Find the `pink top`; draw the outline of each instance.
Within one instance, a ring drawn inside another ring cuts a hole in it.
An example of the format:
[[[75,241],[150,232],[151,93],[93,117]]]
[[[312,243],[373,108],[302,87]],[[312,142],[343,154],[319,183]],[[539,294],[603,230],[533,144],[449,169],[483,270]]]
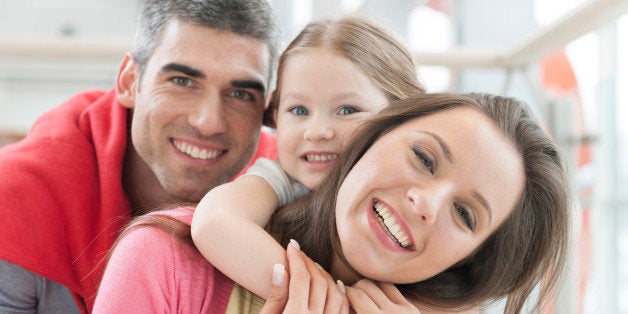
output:
[[[224,313],[227,307],[234,283],[209,263],[200,253],[162,229],[154,227],[137,227],[124,236],[117,245],[106,268],[94,306],[94,313]],[[193,210],[189,208],[178,208],[157,213],[177,218],[187,224],[191,221]]]

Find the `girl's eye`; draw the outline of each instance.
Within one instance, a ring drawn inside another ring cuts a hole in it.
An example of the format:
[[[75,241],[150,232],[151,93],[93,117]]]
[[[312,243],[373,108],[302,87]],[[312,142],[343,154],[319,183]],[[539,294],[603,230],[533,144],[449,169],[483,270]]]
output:
[[[173,77],[171,80],[174,84],[182,86],[188,86],[191,84],[191,80],[189,78],[183,77]]]
[[[308,110],[305,108],[301,106],[297,106],[293,108],[288,111],[292,113],[293,114],[299,116],[304,116],[309,114]]]
[[[349,115],[360,111],[357,108],[349,106],[344,106],[340,108],[338,112],[339,115]]]
[[[459,216],[462,218],[469,230],[474,231],[475,229],[475,223],[471,214],[469,210],[457,204],[454,204]]]
[[[412,149],[418,160],[428,169],[431,174],[434,174],[434,161],[426,154],[418,148],[414,147]]]

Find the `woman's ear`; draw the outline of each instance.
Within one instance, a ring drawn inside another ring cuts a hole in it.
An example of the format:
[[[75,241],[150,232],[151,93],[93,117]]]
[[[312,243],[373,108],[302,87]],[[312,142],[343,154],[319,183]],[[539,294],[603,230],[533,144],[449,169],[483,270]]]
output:
[[[116,80],[115,88],[118,100],[125,108],[134,108],[135,104],[135,99],[137,91],[137,86],[139,79],[138,67],[131,53],[126,53],[118,72]]]

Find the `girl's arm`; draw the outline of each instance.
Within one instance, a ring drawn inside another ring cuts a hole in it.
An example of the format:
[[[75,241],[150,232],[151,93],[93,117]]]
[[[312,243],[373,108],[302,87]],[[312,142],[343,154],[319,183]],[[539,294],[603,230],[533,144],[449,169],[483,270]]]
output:
[[[265,160],[264,162],[272,162],[276,168],[272,171],[280,171],[279,177],[284,177],[277,181],[278,173],[268,173],[268,164],[263,166],[263,174],[260,173],[258,164],[249,172],[256,175],[246,175],[234,181],[217,187],[208,192],[198,205],[195,211],[192,222],[192,239],[203,256],[223,273],[245,288],[261,297],[266,298],[270,287],[273,265],[277,263],[286,265],[285,250],[263,228],[268,222],[272,214],[280,206],[280,194],[283,203],[300,196],[290,192],[286,198],[285,190],[293,191],[291,182],[280,168],[273,161]]]

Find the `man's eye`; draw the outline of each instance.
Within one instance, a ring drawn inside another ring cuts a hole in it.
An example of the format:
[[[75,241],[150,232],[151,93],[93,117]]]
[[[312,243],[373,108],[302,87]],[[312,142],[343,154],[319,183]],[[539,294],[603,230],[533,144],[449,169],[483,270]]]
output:
[[[339,115],[349,115],[360,111],[357,108],[349,106],[344,106],[340,108],[338,112]]]
[[[170,80],[174,83],[181,86],[188,86],[191,84],[191,80],[189,78],[181,77],[174,77]]]
[[[248,100],[252,98],[250,94],[250,93],[247,92],[242,90],[233,90],[231,94],[232,97],[237,98],[243,100]]]
[[[301,106],[298,106],[291,109],[290,110],[291,113],[298,116],[304,116],[309,114],[308,110],[305,108]]]

